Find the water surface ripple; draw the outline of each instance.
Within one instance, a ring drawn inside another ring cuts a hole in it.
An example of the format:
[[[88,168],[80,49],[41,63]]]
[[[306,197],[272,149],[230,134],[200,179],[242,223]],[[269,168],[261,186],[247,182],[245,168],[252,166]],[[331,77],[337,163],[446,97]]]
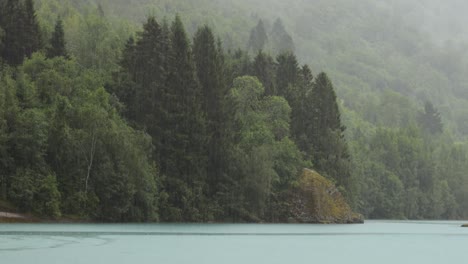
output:
[[[54,263],[101,263],[105,264],[134,263],[162,263],[166,264],[195,263],[211,264],[218,263],[353,263],[365,264],[370,263],[462,263],[466,261],[465,248],[468,243],[468,230],[460,227],[463,222],[440,221],[368,221],[362,225],[292,225],[270,224],[40,224],[8,224],[0,225],[0,263],[24,264],[29,263],[45,264]]]

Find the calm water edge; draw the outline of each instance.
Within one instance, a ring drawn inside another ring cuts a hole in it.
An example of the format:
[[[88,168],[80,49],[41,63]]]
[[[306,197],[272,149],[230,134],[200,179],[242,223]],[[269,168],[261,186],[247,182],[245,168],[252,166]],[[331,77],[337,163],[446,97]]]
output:
[[[117,225],[99,224],[24,224],[0,225],[0,263],[10,264],[93,263],[109,264],[124,263],[156,263],[169,264],[192,263],[214,264],[223,263],[282,263],[393,263],[468,263],[468,228],[460,228],[462,222],[430,221],[367,221],[362,225],[306,225],[216,224],[210,225],[174,224],[121,224]]]

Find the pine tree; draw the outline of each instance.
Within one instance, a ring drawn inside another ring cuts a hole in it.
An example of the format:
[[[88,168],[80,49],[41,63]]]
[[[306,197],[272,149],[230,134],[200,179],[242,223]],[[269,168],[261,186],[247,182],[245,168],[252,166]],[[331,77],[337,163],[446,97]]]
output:
[[[139,33],[135,44],[131,37],[126,45],[121,62],[121,79],[117,80],[117,84],[116,93],[126,106],[125,114],[128,119],[139,128],[146,130],[153,139],[153,143],[155,147],[154,158],[159,165],[160,158],[164,156],[165,144],[163,133],[166,120],[168,120],[166,108],[168,103],[166,83],[169,51],[169,30],[161,27],[154,17],[149,17],[143,27],[143,31]],[[164,162],[159,169],[162,171],[166,170]]]
[[[6,1],[4,0],[0,0],[0,65],[2,64],[3,46],[3,40],[5,33],[4,29],[3,29],[5,25],[4,26],[6,15],[4,12],[6,8]]]
[[[103,8],[101,4],[102,3],[98,3],[97,10],[99,14],[101,17],[105,17],[105,13]]]
[[[299,72],[300,70],[298,64],[297,59],[295,55],[291,53],[283,53],[277,56],[277,62],[278,64],[276,72],[276,79],[277,95],[282,96],[286,98],[290,104],[293,103],[294,95],[295,93],[294,88],[298,85],[299,81]]]
[[[3,63],[3,59],[1,55],[3,54],[3,37],[5,33],[3,29],[0,24],[0,70],[2,69],[1,67]],[[1,17],[1,13],[0,15]]]
[[[107,85],[106,89],[112,94],[114,94],[118,97],[119,101],[123,103],[123,106],[120,110],[122,115],[124,116],[135,125],[135,116],[133,111],[136,97],[135,93],[136,85],[135,81],[136,58],[135,53],[136,45],[135,40],[133,36],[128,38],[122,51],[122,55],[118,63],[120,67],[118,71],[113,74],[113,78],[111,83]]]
[[[226,123],[228,119],[225,109],[225,99],[228,91],[225,78],[223,56],[220,46],[216,44],[212,31],[209,27],[205,26],[197,31],[194,38],[194,49],[193,47],[197,76],[201,87],[203,100],[202,107],[207,119],[207,131],[209,139],[207,147],[208,151],[208,159],[207,176],[211,194],[215,194],[219,183],[225,172],[226,166],[226,138]]]
[[[155,137],[159,130],[156,126],[160,125],[157,120],[162,117],[160,116],[161,108],[161,95],[165,92],[164,82],[165,84],[166,73],[164,67],[164,61],[165,57],[164,48],[165,42],[162,29],[154,17],[150,17],[144,25],[144,30],[139,34],[139,38],[135,47],[135,58],[134,69],[128,69],[132,77],[137,86],[135,92],[135,100],[127,107],[131,108],[132,115],[137,123],[147,128],[149,133]]]
[[[166,168],[161,172],[166,175],[165,190],[169,195],[167,206],[181,210],[182,218],[178,219],[170,215],[171,208],[161,208],[168,211],[165,217],[173,217],[166,220],[195,221],[208,220],[202,191],[204,189],[206,173],[206,154],[204,149],[206,142],[205,122],[201,107],[201,94],[200,87],[196,80],[194,63],[190,46],[184,27],[179,16],[176,17],[171,27],[170,37],[171,47],[168,64],[167,93],[167,102],[165,110],[168,115],[165,124],[163,136],[165,143],[164,156],[160,157],[161,167]]]
[[[251,75],[252,63],[250,57],[246,51],[239,49],[234,52],[228,51],[226,59],[226,73],[227,83],[231,83],[234,79],[238,77],[247,75]]]
[[[47,57],[50,58],[59,57],[61,56],[67,58],[68,56],[66,49],[64,32],[62,20],[59,18],[56,22],[54,31],[51,38],[50,42],[50,46],[48,50],[47,51]]]
[[[3,48],[1,56],[9,65],[16,66],[20,65],[23,61],[25,53],[25,49],[23,41],[24,27],[24,11],[21,4],[19,0],[8,0],[6,1],[2,19],[4,33],[3,42]]]
[[[17,0],[5,0],[0,3],[1,7],[0,20],[0,28],[3,28],[1,35],[2,35],[3,49],[0,48],[1,56],[9,65],[14,66],[20,65],[25,57],[30,57],[32,53],[41,49],[41,35],[38,23],[36,17],[33,2],[32,0],[27,0],[23,3]]]
[[[335,92],[332,84],[326,73],[320,73],[317,77],[314,84],[311,95],[312,97],[310,101],[311,106],[312,120],[310,130],[311,134],[309,136],[312,141],[313,155],[313,164],[318,171],[336,180],[338,185],[343,187],[349,191],[350,178],[349,155],[346,141],[344,135],[345,128],[341,123],[340,113]]]
[[[269,96],[276,95],[277,93],[275,81],[275,70],[276,66],[272,57],[266,54],[260,50],[254,59],[252,70],[252,75],[257,77],[265,88],[265,95]]]
[[[425,130],[432,134],[441,134],[443,131],[443,125],[441,119],[440,113],[438,111],[433,105],[430,101],[426,101],[424,107],[424,113],[421,113],[419,117],[419,121],[421,125],[424,129]]]
[[[251,30],[250,35],[250,36],[247,47],[248,51],[249,49],[251,50],[255,53],[260,51],[264,49],[266,44],[268,40],[268,37],[262,20],[259,20],[258,24]]]
[[[37,51],[41,49],[42,45],[41,35],[39,25],[37,21],[33,0],[25,0],[24,7],[24,31],[23,40],[25,52],[25,56],[31,57],[32,53]]]
[[[295,50],[295,46],[292,38],[289,34],[284,27],[283,22],[278,18],[275,22],[272,29],[270,38],[272,44],[273,54],[289,53],[293,53]]]
[[[313,76],[311,71],[308,65],[304,65],[299,72],[299,80],[295,91],[294,100],[295,104],[294,105],[291,123],[291,133],[297,146],[298,146],[300,150],[304,152],[310,161],[311,156],[312,144],[311,140],[308,135],[312,133],[308,130],[311,124],[312,119],[311,115],[314,111],[310,108],[313,106],[310,100],[312,94],[313,84]]]

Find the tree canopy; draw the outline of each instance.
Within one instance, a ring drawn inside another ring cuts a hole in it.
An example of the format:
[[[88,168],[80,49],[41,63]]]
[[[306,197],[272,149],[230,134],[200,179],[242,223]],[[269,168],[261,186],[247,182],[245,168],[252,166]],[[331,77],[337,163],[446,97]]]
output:
[[[19,211],[46,217],[67,217],[105,221],[148,221],[193,222],[220,221],[279,222],[288,220],[288,198],[303,168],[314,169],[335,183],[354,208],[371,218],[452,219],[468,216],[467,133],[466,59],[459,44],[434,44],[402,14],[394,11],[403,1],[391,5],[364,0],[356,4],[341,0],[332,4],[326,1],[314,0],[297,4],[276,0],[259,2],[254,6],[246,0],[217,2],[177,0],[113,1],[0,0],[0,200],[9,202]],[[140,27],[140,10],[153,10]],[[213,8],[204,12],[187,12],[202,4]],[[372,12],[362,15],[364,3]]]

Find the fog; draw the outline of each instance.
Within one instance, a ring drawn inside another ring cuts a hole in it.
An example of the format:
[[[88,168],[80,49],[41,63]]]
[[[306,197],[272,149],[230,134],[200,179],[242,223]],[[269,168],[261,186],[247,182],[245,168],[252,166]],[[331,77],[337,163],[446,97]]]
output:
[[[88,0],[68,1],[81,10],[89,10],[92,3],[101,5],[108,19],[120,20],[125,19],[136,28],[151,14],[161,20],[170,19],[176,14],[180,14],[189,33],[193,34],[200,25],[206,24],[212,27],[222,41],[226,50],[246,49],[250,30],[262,19],[268,31],[275,20],[280,18],[294,42],[296,54],[300,62],[310,64],[314,73],[325,71],[331,75],[344,107],[371,122],[374,117],[368,117],[374,104],[382,104],[386,93],[390,91],[410,99],[411,108],[422,110],[425,101],[430,101],[440,110],[445,124],[458,137],[463,138],[468,135],[468,110],[465,106],[468,102],[468,30],[465,25],[468,21],[465,12],[468,8],[468,3],[461,0],[440,1],[436,0],[388,0],[384,1],[366,0],[353,1],[345,0],[262,0],[258,1],[242,0],[134,0],[130,1],[118,0]],[[53,6],[66,17],[68,11]],[[40,7],[42,2],[50,4],[51,0],[37,0]]]

